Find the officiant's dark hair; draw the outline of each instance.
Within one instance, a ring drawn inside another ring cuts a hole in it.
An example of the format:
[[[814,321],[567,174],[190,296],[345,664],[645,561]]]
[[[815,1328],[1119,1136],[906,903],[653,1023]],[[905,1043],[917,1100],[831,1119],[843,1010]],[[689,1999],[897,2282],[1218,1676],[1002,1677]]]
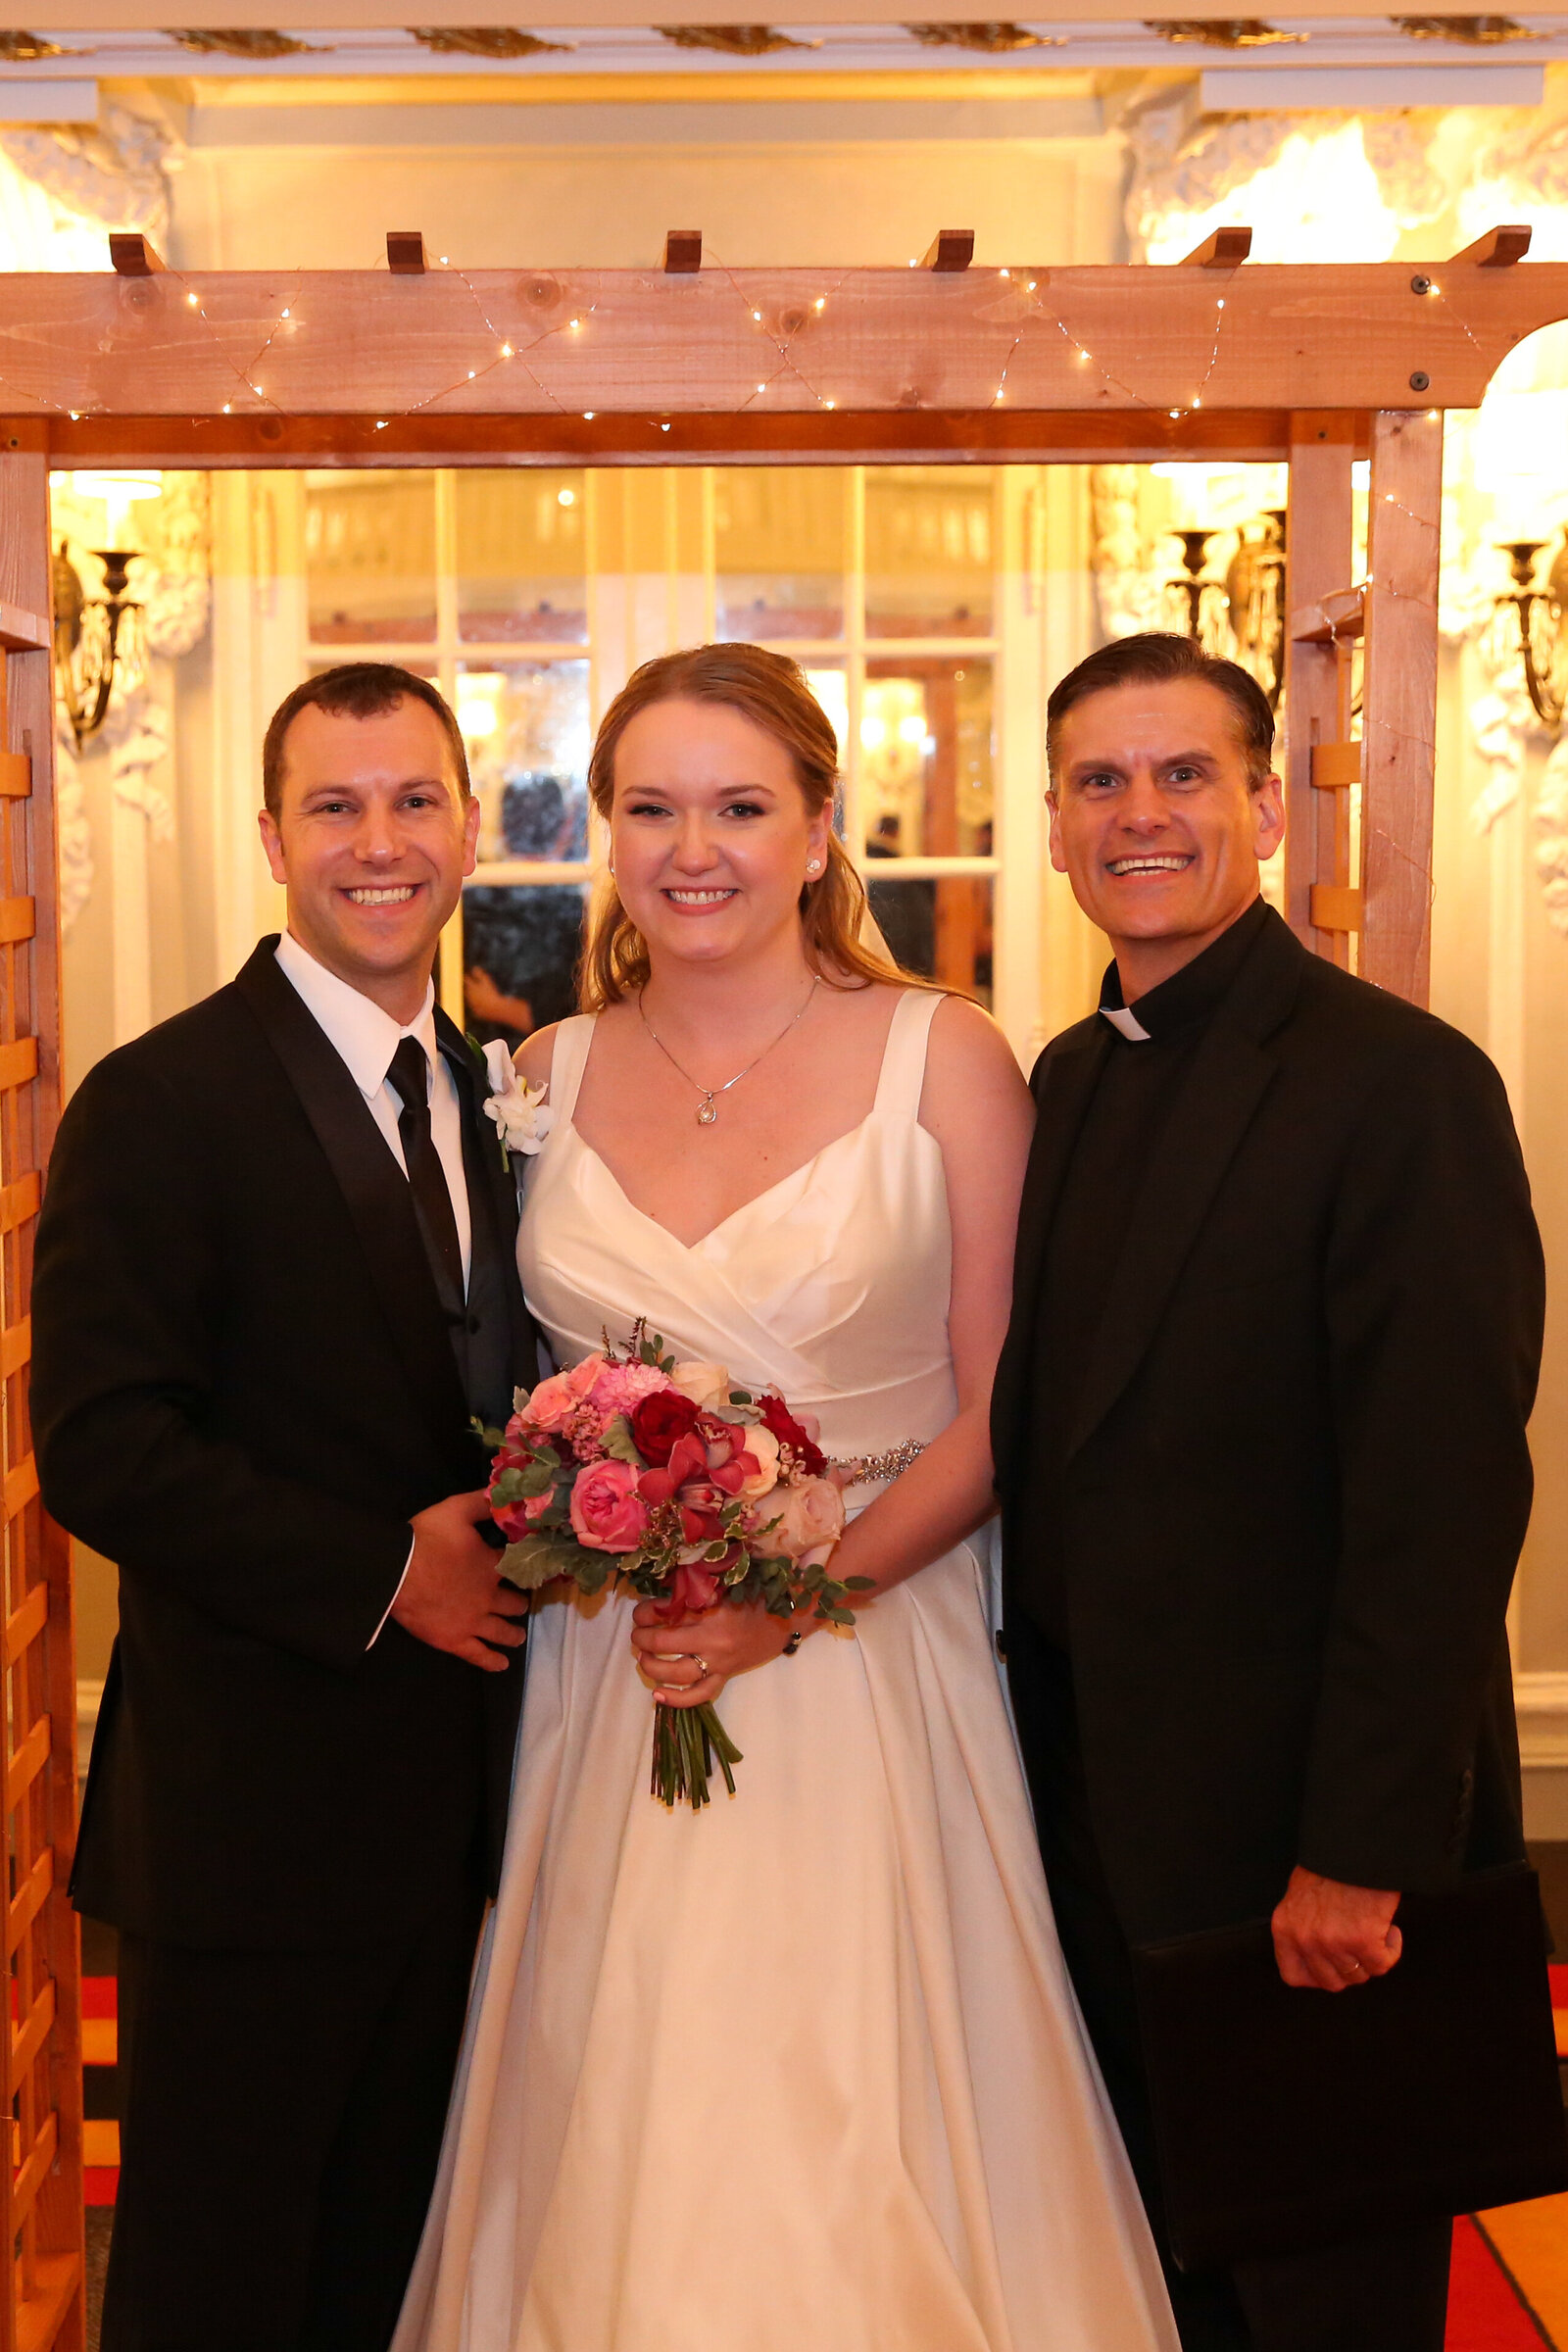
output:
[[[370,662],[340,663],[302,682],[280,704],[269,723],[263,749],[264,803],[275,821],[279,817],[285,765],[284,739],[293,719],[306,708],[316,706],[330,714],[366,718],[381,715],[405,698],[421,702],[435,712],[445,731],[463,797],[472,798],[464,737],[453,710],[430,681],[396,664]]]
[[[1060,723],[1069,710],[1093,695],[1128,684],[1156,684],[1193,679],[1215,688],[1232,706],[1238,740],[1248,767],[1250,790],[1258,791],[1271,774],[1275,722],[1267,698],[1255,679],[1237,662],[1207,654],[1195,639],[1172,632],[1144,632],[1113,641],[1089,656],[1059,681],[1047,700],[1047,760],[1054,789],[1055,785]]]

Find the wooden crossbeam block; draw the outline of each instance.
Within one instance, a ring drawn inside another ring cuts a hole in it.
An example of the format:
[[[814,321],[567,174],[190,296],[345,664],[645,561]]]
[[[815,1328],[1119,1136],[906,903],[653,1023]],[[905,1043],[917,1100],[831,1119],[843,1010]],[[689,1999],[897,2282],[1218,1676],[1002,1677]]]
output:
[[[47,649],[52,643],[52,627],[50,621],[36,613],[12,605],[0,603],[0,645],[8,651],[30,651]]]
[[[0,1046],[0,1092],[31,1082],[38,1074],[38,1040],[29,1037]]]
[[[1361,782],[1363,747],[1359,739],[1347,742],[1321,743],[1310,747],[1310,782],[1319,791],[1335,791],[1347,789]]]
[[[935,272],[948,273],[962,272],[969,268],[973,258],[975,232],[971,229],[945,229],[940,231],[922,259],[922,267]]]
[[[30,1360],[30,1315],[21,1319],[17,1325],[0,1332],[0,1380],[8,1379]]]
[[[702,267],[703,233],[700,229],[667,230],[664,241],[662,270],[669,274],[689,274],[699,272]]]
[[[51,2111],[45,2118],[14,2181],[9,2219],[13,2227],[18,2227],[35,2202],[40,2187],[52,2168],[58,2141],[58,2118]]]
[[[48,1762],[52,1743],[52,1728],[49,1716],[40,1716],[7,1765],[5,1780],[5,1804],[8,1812],[14,1812]]]
[[[56,1998],[54,1981],[47,1978],[34,2000],[25,2022],[19,2022],[12,2033],[9,2056],[9,2095],[14,2097],[28,2070],[35,2061],[47,2037],[56,2014]]]
[[[0,752],[0,798],[21,799],[31,797],[31,762],[25,755],[20,753]]]
[[[111,260],[115,272],[126,276],[145,276],[166,271],[166,264],[148,238],[139,232],[112,232],[109,238]]]
[[[1250,226],[1232,225],[1218,227],[1200,245],[1185,257],[1179,267],[1197,267],[1216,269],[1237,267],[1248,261],[1254,232]]]
[[[16,897],[0,901],[0,944],[14,944],[33,938],[36,929],[35,903],[31,897]]]
[[[48,1586],[40,1580],[5,1623],[0,1653],[5,1667],[13,1666],[43,1631],[47,1623],[48,1603]]]
[[[10,1902],[7,1913],[7,1953],[14,1954],[52,1890],[54,1880],[54,1856],[52,1847],[46,1847],[38,1856],[18,1893]]]
[[[1362,921],[1362,895],[1360,889],[1342,885],[1317,883],[1312,886],[1310,901],[1310,921],[1315,928],[1326,931],[1349,933],[1359,931]]]
[[[424,274],[428,266],[422,231],[392,231],[388,230],[385,239],[388,267],[391,274]]]
[[[1529,250],[1533,233],[1531,225],[1522,223],[1497,225],[1452,257],[1450,264],[1472,264],[1485,268],[1506,268],[1517,264]]]
[[[35,1455],[29,1452],[5,1478],[0,1490],[0,1519],[8,1523],[16,1517],[32,1501],[40,1490]]]
[[[1332,643],[1338,638],[1358,638],[1364,631],[1364,590],[1358,587],[1331,593],[1312,604],[1296,609],[1290,615],[1287,633],[1295,643]]]

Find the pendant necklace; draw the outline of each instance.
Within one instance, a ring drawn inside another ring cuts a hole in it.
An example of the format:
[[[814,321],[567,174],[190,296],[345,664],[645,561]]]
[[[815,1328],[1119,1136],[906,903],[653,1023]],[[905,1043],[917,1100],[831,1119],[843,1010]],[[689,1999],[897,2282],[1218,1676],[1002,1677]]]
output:
[[[680,1063],[655,1030],[644,1009],[642,992],[638,994],[638,1010],[651,1038],[680,1074],[701,1096],[695,1121],[702,1126],[712,1125],[717,1119],[716,1097],[728,1092],[760,1063],[783,1040],[804,1017],[814,998],[819,982],[819,975],[813,977],[804,1003],[783,1029],[760,1054],[729,1081],[711,1089],[702,1087]]]

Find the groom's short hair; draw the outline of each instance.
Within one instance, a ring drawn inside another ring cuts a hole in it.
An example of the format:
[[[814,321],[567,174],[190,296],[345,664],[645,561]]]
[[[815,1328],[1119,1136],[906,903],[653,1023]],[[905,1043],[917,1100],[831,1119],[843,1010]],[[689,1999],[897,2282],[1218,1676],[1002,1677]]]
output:
[[[463,798],[472,798],[465,743],[456,715],[436,687],[427,679],[393,663],[370,662],[340,663],[302,682],[285,697],[269,723],[263,749],[263,784],[265,805],[275,821],[280,814],[285,761],[285,736],[295,717],[307,707],[318,707],[329,714],[365,718],[381,715],[405,698],[422,702],[436,714],[445,731]]]
[[[1275,722],[1266,695],[1253,677],[1238,663],[1206,653],[1195,639],[1172,632],[1143,632],[1113,641],[1089,656],[1057,683],[1048,699],[1047,757],[1053,789],[1055,785],[1060,723],[1070,710],[1093,695],[1128,684],[1157,684],[1191,679],[1214,687],[1232,706],[1238,741],[1247,764],[1250,789],[1256,792],[1271,774]]]

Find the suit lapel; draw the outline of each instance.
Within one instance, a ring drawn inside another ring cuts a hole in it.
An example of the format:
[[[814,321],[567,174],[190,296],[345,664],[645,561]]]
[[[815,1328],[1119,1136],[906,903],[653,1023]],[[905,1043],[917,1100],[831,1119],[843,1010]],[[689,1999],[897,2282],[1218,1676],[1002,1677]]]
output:
[[[1049,1048],[1035,1080],[1037,1122],[1020,1206],[1011,1319],[995,1379],[992,1431],[999,1485],[1013,1473],[1028,1392],[1045,1253],[1056,1203],[1091,1101],[1114,1038],[1107,1024],[1096,1016]]]
[[[472,1217],[487,1219],[491,1243],[504,1279],[514,1364],[527,1368],[531,1386],[532,1366],[528,1350],[536,1336],[516,1273],[517,1187],[510,1154],[502,1152],[497,1131],[481,1110],[481,1098],[489,1079],[466,1041],[446,1013],[437,1007],[435,1018],[438,1039],[460,1096],[466,1174]]]
[[[1276,916],[1263,929],[1206,1030],[1137,1195],[1124,1245],[1110,1282],[1071,1429],[1069,1454],[1084,1444],[1124,1391],[1152,1343],[1204,1218],[1278,1066],[1263,1043],[1294,1004],[1305,954]]]
[[[449,1333],[416,1221],[409,1185],[349,1070],[275,961],[276,937],[265,939],[236,977],[235,985],[276,1054],[332,1170],[363,1247],[367,1266],[411,1387],[431,1428],[466,1433],[468,1415]]]

